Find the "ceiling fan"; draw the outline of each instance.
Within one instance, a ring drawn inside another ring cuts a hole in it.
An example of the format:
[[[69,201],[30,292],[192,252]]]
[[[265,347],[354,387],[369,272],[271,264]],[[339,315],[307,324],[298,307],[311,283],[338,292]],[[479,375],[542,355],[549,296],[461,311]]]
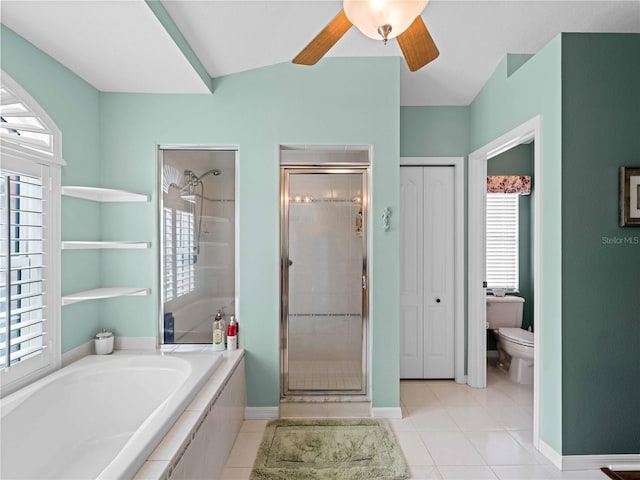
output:
[[[344,0],[343,9],[293,60],[294,64],[311,65],[317,63],[354,24],[365,35],[374,39],[382,39],[385,45],[389,39],[396,38],[409,68],[413,73],[438,57],[439,52],[421,16],[428,0]]]

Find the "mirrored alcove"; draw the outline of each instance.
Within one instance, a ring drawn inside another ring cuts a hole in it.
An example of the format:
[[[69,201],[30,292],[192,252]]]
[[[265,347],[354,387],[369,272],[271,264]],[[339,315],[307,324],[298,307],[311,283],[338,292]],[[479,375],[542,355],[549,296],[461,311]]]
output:
[[[160,343],[166,344],[181,343],[212,343],[212,319],[219,309],[227,319],[235,313],[235,280],[236,150],[175,148],[161,147],[159,151],[159,238],[160,298],[159,319]]]

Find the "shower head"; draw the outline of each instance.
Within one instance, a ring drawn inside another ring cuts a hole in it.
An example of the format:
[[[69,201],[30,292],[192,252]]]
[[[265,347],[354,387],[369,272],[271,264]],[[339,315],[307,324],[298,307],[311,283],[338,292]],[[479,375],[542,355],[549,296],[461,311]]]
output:
[[[184,173],[188,180],[188,185],[193,186],[197,185],[197,184],[201,183],[202,179],[208,175],[212,175],[217,176],[222,174],[221,170],[217,169],[211,169],[202,174],[198,176],[191,170],[186,170]]]
[[[197,181],[199,181],[204,177],[208,176],[209,175],[218,176],[222,174],[221,170],[217,169],[212,169],[208,171],[197,177]]]

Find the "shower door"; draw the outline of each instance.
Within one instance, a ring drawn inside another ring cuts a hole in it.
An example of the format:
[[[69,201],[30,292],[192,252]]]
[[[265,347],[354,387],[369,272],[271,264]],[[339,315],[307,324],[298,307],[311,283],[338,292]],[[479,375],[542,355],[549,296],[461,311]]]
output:
[[[282,397],[304,395],[361,395],[366,393],[367,285],[366,226],[367,191],[366,186],[366,168],[282,167],[281,172],[281,390]]]

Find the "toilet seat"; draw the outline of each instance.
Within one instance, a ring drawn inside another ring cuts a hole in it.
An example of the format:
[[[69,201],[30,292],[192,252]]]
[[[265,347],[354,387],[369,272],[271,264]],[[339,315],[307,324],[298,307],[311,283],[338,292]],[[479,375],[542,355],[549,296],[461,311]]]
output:
[[[534,336],[533,332],[519,328],[500,328],[497,333],[506,340],[525,347],[534,347]]]

